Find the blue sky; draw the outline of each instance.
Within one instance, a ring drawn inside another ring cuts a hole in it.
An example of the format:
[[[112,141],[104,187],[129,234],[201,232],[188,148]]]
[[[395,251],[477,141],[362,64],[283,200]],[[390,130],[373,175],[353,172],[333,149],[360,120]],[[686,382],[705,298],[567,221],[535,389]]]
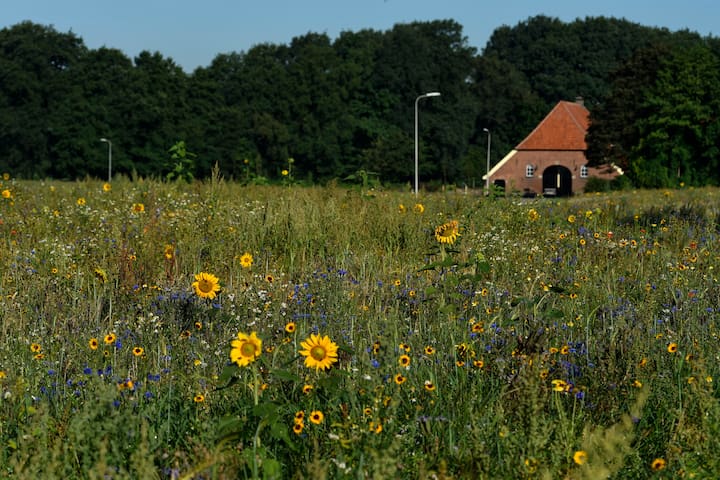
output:
[[[72,31],[83,39],[87,47],[94,49],[103,46],[118,48],[131,58],[143,50],[157,51],[173,60],[189,72],[200,66],[207,66],[217,54],[246,51],[259,43],[287,44],[295,37],[309,32],[326,33],[333,39],[342,31],[356,31],[367,28],[382,31],[388,30],[396,23],[454,18],[462,27],[469,44],[481,51],[495,28],[504,25],[512,26],[533,16],[543,14],[568,22],[588,16],[602,16],[622,18],[644,25],[668,28],[672,31],[686,28],[704,35],[720,36],[720,3],[716,0],[605,0],[589,1],[567,0],[503,0],[490,2],[478,0],[194,0],[0,0],[0,28],[8,27],[24,20],[51,26],[61,32]]]

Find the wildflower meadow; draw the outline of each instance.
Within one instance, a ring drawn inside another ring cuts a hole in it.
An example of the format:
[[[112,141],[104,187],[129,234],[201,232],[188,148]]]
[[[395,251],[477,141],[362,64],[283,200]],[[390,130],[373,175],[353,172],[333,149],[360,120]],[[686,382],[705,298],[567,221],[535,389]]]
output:
[[[719,190],[714,188],[637,191],[580,195],[566,199],[494,198],[452,191],[431,193],[292,186],[243,186],[217,177],[191,183],[118,178],[111,182],[19,181],[5,174],[0,187],[0,477],[56,479],[479,479],[718,478],[720,437],[718,308],[720,304]]]

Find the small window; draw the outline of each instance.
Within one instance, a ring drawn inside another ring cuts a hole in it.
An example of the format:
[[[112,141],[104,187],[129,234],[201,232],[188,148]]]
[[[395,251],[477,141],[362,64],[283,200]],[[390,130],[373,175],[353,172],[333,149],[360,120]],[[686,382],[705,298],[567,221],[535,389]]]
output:
[[[587,165],[582,165],[580,171],[580,177],[583,178],[587,178],[589,173],[589,169],[588,169]]]
[[[529,178],[534,176],[535,169],[533,165],[527,165],[526,168],[526,177],[528,177]]]

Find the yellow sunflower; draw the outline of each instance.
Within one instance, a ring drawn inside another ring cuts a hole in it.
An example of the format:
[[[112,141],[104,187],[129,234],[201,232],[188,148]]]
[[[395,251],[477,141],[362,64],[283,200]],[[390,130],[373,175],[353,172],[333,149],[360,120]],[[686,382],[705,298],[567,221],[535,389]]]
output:
[[[97,280],[101,283],[107,283],[108,280],[108,276],[105,270],[97,266],[94,270],[94,274]]]
[[[588,456],[586,452],[582,450],[580,450],[575,452],[573,456],[573,460],[576,464],[581,465],[585,464],[587,461]]]
[[[245,252],[240,258],[240,263],[243,268],[249,268],[252,266],[253,260],[253,256],[249,253]]]
[[[112,189],[112,187],[110,183],[104,183],[102,187],[103,191],[106,192],[110,192]]]
[[[195,275],[195,282],[191,283],[197,295],[202,298],[214,299],[220,290],[219,279],[211,273],[202,272]]]
[[[317,410],[311,412],[309,417],[311,422],[315,424],[318,424],[322,423],[324,419],[324,415],[322,411]]]
[[[298,352],[305,357],[305,366],[309,368],[322,369],[328,369],[333,363],[337,362],[337,353],[338,347],[328,336],[322,337],[318,334],[313,334],[308,338],[300,344],[304,350]]]
[[[457,220],[453,220],[443,224],[439,226],[435,229],[435,236],[436,240],[442,244],[446,244],[451,245],[456,241],[459,235],[459,224]]]
[[[230,357],[232,362],[236,363],[240,366],[246,366],[257,359],[262,351],[262,340],[253,332],[249,335],[239,332],[236,339],[231,342],[232,348],[230,352]]]
[[[145,207],[143,203],[134,203],[132,206],[132,212],[135,213],[142,213],[145,211]]]

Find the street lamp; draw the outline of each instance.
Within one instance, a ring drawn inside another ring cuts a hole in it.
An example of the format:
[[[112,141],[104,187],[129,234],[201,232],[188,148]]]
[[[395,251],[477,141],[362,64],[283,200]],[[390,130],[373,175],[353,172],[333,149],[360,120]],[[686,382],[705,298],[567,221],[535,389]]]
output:
[[[423,98],[441,96],[440,92],[431,92],[418,96],[415,101],[415,130],[414,134],[415,140],[415,168],[414,187],[415,195],[418,196],[418,154],[419,150],[418,143],[418,105],[419,101]]]
[[[112,142],[108,139],[104,138],[100,138],[100,141],[108,144],[108,182],[111,182],[112,176]]]
[[[490,189],[490,162],[491,140],[491,134],[488,128],[484,128],[483,131],[487,133],[487,156],[486,179],[486,189],[489,195]]]

